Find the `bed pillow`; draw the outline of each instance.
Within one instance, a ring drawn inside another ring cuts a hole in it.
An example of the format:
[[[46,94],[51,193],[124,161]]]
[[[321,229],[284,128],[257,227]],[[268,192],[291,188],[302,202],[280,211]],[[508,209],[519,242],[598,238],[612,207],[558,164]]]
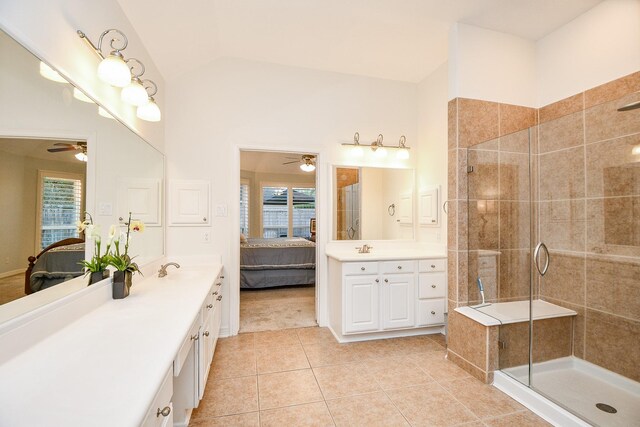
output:
[[[247,237],[242,233],[241,232],[240,239],[240,243],[247,243]]]

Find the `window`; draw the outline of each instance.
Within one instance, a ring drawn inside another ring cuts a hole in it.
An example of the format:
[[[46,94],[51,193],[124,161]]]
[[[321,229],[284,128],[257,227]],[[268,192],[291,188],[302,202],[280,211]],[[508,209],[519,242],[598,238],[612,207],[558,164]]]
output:
[[[78,237],[76,224],[81,218],[83,207],[82,176],[59,172],[39,171],[39,198],[38,221],[39,229],[37,234],[38,246],[41,250],[57,241],[71,237]]]
[[[287,187],[276,187],[266,186],[262,188],[262,226],[264,238],[287,237],[289,226],[289,217],[288,198],[289,192]]]
[[[248,237],[249,234],[249,185],[245,183],[241,183],[240,188],[240,229],[241,233]]]
[[[264,238],[285,237],[310,237],[310,220],[315,217],[315,188],[289,185],[279,186],[262,186],[262,234]]]

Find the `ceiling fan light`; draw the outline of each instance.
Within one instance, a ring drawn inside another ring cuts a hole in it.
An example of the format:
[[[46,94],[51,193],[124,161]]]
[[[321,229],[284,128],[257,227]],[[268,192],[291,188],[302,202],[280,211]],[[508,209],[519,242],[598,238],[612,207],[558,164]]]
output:
[[[410,155],[409,154],[409,150],[405,148],[401,148],[397,151],[396,157],[400,160],[405,160],[409,159]]]
[[[149,98],[148,94],[146,90],[143,86],[138,78],[132,78],[130,84],[123,88],[121,92],[121,99],[125,102],[129,104],[137,107],[149,103]]]
[[[86,162],[88,161],[88,157],[86,153],[82,152],[80,152],[75,154],[75,158],[80,161]]]
[[[80,101],[88,103],[94,103],[94,101],[77,88],[75,87],[74,86],[73,93],[74,98]]]
[[[118,50],[112,52],[109,56],[102,60],[98,67],[98,77],[104,82],[116,87],[124,87],[130,84],[131,80],[131,72],[122,55]]]
[[[300,165],[300,169],[305,172],[311,172],[315,170],[316,168],[316,166],[312,163],[305,163]]]
[[[45,63],[41,61],[40,63],[39,70],[41,76],[49,80],[60,83],[68,83],[68,81],[60,75],[60,74]]]
[[[109,112],[102,107],[100,106],[98,106],[98,112],[100,116],[110,119],[115,119]]]
[[[138,107],[137,110],[137,117],[143,120],[153,122],[157,122],[161,120],[161,112],[155,101],[152,96],[148,98],[149,102],[145,104]]]

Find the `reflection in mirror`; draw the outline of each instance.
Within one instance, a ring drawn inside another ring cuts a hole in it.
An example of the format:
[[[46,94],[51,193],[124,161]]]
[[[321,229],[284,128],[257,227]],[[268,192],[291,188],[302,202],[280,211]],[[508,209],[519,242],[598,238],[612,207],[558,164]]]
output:
[[[76,223],[88,211],[105,238],[111,224],[125,225],[118,218],[126,219],[131,210],[133,218],[143,220],[147,226],[144,234],[136,234],[129,252],[138,256],[137,260],[140,265],[164,254],[161,201],[164,172],[164,156],[119,121],[98,114],[98,106],[88,97],[6,34],[0,31],[0,58],[12,58],[0,65],[0,208],[3,212],[0,227],[0,305],[0,323],[86,286],[88,279],[83,277],[78,261],[91,256],[92,244],[84,244],[82,235],[77,234]],[[32,271],[27,272],[30,257],[34,257]],[[57,245],[54,249],[42,250]]]
[[[334,216],[333,238],[337,240],[386,240],[413,239],[413,223],[414,173],[412,169],[401,169],[362,167],[334,167]]]

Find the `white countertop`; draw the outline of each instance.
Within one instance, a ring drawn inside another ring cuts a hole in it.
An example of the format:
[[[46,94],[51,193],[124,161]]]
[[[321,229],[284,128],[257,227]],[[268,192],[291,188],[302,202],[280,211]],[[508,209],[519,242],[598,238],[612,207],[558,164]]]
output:
[[[372,249],[370,253],[358,253],[355,247],[349,250],[340,248],[328,249],[325,252],[327,256],[343,262],[399,260],[434,258],[447,258],[446,250],[426,248],[410,249],[380,250]]]
[[[191,324],[197,315],[211,285],[222,268],[220,264],[206,266],[184,267],[179,270],[171,269],[165,278],[150,277],[133,285],[129,298],[108,301],[0,366],[0,425],[16,427],[25,426],[138,426],[142,421]]]

